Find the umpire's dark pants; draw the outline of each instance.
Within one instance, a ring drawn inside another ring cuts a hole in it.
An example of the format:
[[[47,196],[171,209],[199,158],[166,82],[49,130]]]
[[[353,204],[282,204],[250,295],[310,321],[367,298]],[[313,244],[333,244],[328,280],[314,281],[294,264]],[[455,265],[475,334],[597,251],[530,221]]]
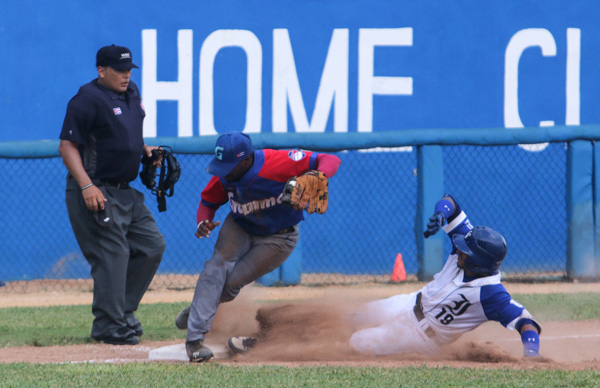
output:
[[[95,316],[90,337],[97,339],[101,339],[112,334],[119,328],[135,326],[139,322],[134,314],[158,268],[165,248],[165,241],[144,201],[144,195],[133,188],[102,187],[110,203],[114,224],[108,227],[98,225],[86,205],[77,182],[70,177],[67,181],[66,202],[71,224],[81,250],[91,267],[91,275],[94,281],[92,312]]]

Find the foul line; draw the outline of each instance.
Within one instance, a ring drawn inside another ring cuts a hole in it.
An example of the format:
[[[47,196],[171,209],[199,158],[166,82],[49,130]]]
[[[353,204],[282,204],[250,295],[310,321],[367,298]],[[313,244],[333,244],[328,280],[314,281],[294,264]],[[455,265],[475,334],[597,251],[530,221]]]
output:
[[[600,334],[586,334],[582,335],[578,335],[556,336],[540,336],[540,339],[545,341],[546,340],[558,340],[575,339],[596,338],[600,338]],[[503,341],[509,342],[512,341],[521,341],[520,338],[512,338],[508,339],[500,340]]]

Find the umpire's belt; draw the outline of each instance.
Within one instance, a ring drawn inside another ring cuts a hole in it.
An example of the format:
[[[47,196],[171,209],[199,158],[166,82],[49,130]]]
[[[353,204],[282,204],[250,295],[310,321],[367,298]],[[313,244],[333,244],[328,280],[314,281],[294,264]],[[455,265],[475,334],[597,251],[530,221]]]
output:
[[[420,322],[425,319],[424,312],[423,314],[422,300],[422,296],[421,292],[419,292],[416,297],[416,301],[414,307],[413,306],[413,311],[418,322],[419,321]],[[435,332],[429,327],[428,326],[425,330],[425,334],[430,338],[432,338],[435,336]]]
[[[130,188],[130,186],[129,182],[123,182],[104,180],[93,180],[94,184],[97,186],[103,186],[114,187],[120,189],[126,189]]]

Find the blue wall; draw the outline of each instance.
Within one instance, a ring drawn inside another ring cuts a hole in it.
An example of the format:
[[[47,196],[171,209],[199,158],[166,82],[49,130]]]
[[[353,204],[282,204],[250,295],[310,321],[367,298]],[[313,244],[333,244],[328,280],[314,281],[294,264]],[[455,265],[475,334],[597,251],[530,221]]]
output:
[[[140,70],[133,70],[133,80],[140,86],[148,115],[144,136],[164,138],[213,135],[233,130],[268,133],[281,131],[288,140],[316,133],[328,142],[331,135],[401,130],[421,143],[430,128],[463,128],[479,132],[480,128],[527,127],[523,132],[536,132],[535,127],[567,124],[568,131],[600,122],[600,76],[600,33],[597,18],[600,7],[597,2],[578,0],[431,1],[357,0],[299,1],[246,0],[212,1],[184,0],[172,2],[107,0],[100,3],[70,0],[58,3],[27,0],[0,5],[0,141],[58,139],[67,103],[81,85],[96,78],[95,55],[99,47],[114,43],[130,47]],[[36,225],[42,220],[56,220],[49,237],[41,246],[27,243],[40,233],[13,229],[4,232],[9,248],[2,260],[11,261],[23,254],[20,247],[28,244],[27,262],[7,277],[15,279],[48,274],[56,258],[67,258],[76,248],[62,199],[66,171],[58,159],[49,159],[39,167],[38,162],[4,160],[1,178],[15,186],[0,204],[0,213],[14,216],[13,224]],[[552,204],[562,206],[565,193],[564,151],[559,143],[532,153],[533,148],[518,147],[496,154],[473,155],[480,172],[474,180],[460,163],[445,170],[445,189],[458,193],[477,214],[484,214],[489,197],[473,198],[469,192],[499,187],[507,206],[529,209],[528,220],[544,209],[522,206],[551,191]],[[375,222],[373,239],[381,250],[375,256],[389,257],[390,263],[374,263],[368,254],[356,252],[357,271],[387,272],[400,248],[408,256],[415,256],[414,235],[414,152],[394,154],[400,187],[407,187],[402,204],[393,209],[403,217],[391,219],[384,227]],[[187,164],[168,213],[156,216],[169,241],[190,237],[199,192],[207,177],[204,158],[192,167]],[[517,235],[515,244],[523,255],[532,254],[545,271],[562,269],[566,240],[563,224],[550,232],[540,244],[557,251],[557,261],[548,263],[523,235]],[[346,165],[355,168],[340,171],[339,180],[363,182],[386,156],[347,154]],[[352,233],[352,227],[308,218],[305,236],[316,239],[333,229],[340,240]],[[163,270],[187,272],[175,259],[207,257],[211,246],[193,247],[194,252],[169,252]],[[517,153],[532,171],[507,163],[506,169],[511,181],[487,173]],[[543,179],[549,161],[562,166],[551,181]],[[349,216],[355,208],[332,196],[333,205]],[[304,268],[317,271],[321,264],[310,261],[312,244],[304,244],[308,259]],[[444,159],[460,158],[473,150],[444,150]],[[38,200],[42,210],[32,206],[12,207],[26,198]],[[487,215],[481,222],[504,222],[501,211]],[[537,192],[522,190],[532,177],[539,179]],[[47,245],[65,246],[54,258],[47,256]],[[565,208],[552,216],[556,224],[565,221]],[[340,249],[330,245],[324,253],[333,257]],[[417,264],[408,261],[407,270],[414,272]],[[544,243],[558,240],[559,247]]]
[[[0,140],[57,139],[67,103],[81,85],[96,77],[95,54],[99,47],[113,43],[130,47],[140,70],[134,70],[133,77],[144,93],[147,111],[157,117],[156,125],[147,122],[147,134],[159,136],[203,135],[231,130],[300,132],[311,131],[371,132],[410,128],[458,128],[520,126],[535,127],[541,122],[574,125],[600,122],[600,79],[597,75],[597,64],[600,60],[600,34],[596,16],[600,7],[596,1],[524,1],[520,0],[490,1],[359,1],[345,0],[280,2],[267,0],[197,1],[104,1],[100,4],[71,0],[59,3],[26,0],[0,5]],[[291,73],[281,70],[291,59],[296,71]],[[179,80],[173,97],[164,90]],[[204,88],[208,97],[200,103],[200,89]],[[323,99],[316,100],[320,89]]]

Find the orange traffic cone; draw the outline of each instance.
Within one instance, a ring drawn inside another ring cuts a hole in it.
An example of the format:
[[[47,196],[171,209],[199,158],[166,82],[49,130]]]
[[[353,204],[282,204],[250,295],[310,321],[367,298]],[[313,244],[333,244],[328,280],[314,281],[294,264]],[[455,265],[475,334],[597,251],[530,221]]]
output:
[[[401,253],[398,253],[395,262],[391,279],[392,279],[393,282],[398,282],[405,281],[407,277]]]

